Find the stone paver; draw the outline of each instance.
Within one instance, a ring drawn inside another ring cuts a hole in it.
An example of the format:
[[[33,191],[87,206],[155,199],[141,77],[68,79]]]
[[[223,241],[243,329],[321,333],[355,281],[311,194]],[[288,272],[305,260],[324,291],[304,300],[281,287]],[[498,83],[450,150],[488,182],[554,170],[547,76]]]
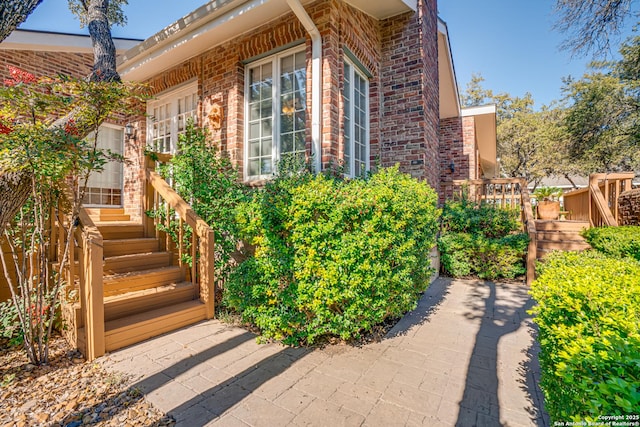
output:
[[[523,285],[440,278],[433,283],[420,300],[417,309],[407,315],[393,328],[382,342],[356,347],[341,345],[319,349],[289,348],[276,344],[257,344],[253,333],[215,321],[204,322],[107,355],[101,360],[106,369],[134,375],[130,383],[141,390],[149,401],[176,419],[178,426],[421,426],[549,426],[548,419],[541,408],[542,398],[537,383],[539,372],[533,326],[527,311],[533,305]]]

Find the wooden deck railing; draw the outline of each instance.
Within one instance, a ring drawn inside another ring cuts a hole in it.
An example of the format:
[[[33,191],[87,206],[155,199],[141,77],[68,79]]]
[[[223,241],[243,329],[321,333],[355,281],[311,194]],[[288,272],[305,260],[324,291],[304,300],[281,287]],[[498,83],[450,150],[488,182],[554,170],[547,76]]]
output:
[[[192,231],[191,235],[189,253],[191,261],[190,272],[190,280],[199,288],[199,297],[206,307],[207,318],[214,318],[215,285],[214,278],[214,232],[203,219],[198,216],[192,209],[155,170],[155,162],[148,157],[145,172],[146,185],[143,205],[145,212],[155,212],[154,217],[146,216],[143,225],[145,236],[164,237],[166,251],[173,250],[177,254],[179,266],[184,266],[184,257],[186,253],[185,234],[187,225]],[[160,231],[160,227],[168,231],[177,220],[177,242],[172,242],[169,233]],[[167,162],[171,156],[157,154],[153,156],[160,162]]]
[[[67,201],[63,201],[52,214],[56,221],[50,221],[52,240],[57,241],[56,252],[51,259],[55,262],[64,265],[62,272],[69,289],[77,289],[86,337],[84,337],[85,347],[85,356],[89,361],[101,356],[105,353],[104,299],[103,280],[103,238],[98,228],[85,210],[80,208],[76,224],[69,224],[65,214]],[[76,335],[78,325],[68,325],[67,333],[72,334],[74,341],[78,342]],[[72,198],[71,189],[66,189],[68,201]],[[67,245],[69,245],[66,262],[63,262]],[[77,253],[78,259],[78,269],[75,265]],[[68,228],[72,227],[70,234]],[[77,321],[74,316],[69,316]],[[55,245],[51,245],[52,251]],[[66,240],[71,237],[70,241]]]
[[[441,187],[443,196],[447,199],[458,199],[465,197],[478,203],[483,202],[493,204],[502,208],[509,207],[515,208],[522,204],[521,195],[521,188],[525,187],[521,178],[501,178],[499,179],[458,180],[443,182]]]
[[[489,203],[502,208],[519,208],[521,213],[521,221],[523,225],[523,231],[529,235],[529,241],[527,259],[527,283],[529,284],[533,281],[535,272],[535,263],[537,256],[537,247],[535,222],[526,181],[521,178],[499,178],[497,179],[467,180],[459,180],[444,182],[441,188],[444,199],[460,199],[464,197],[477,203]]]
[[[632,189],[632,180],[635,174],[632,172],[627,173],[599,174],[591,174],[589,178],[589,184],[587,188],[576,190],[563,194],[564,204],[564,210],[570,212],[572,220],[588,221],[592,227],[605,226],[617,226],[619,222],[618,201],[621,192]]]

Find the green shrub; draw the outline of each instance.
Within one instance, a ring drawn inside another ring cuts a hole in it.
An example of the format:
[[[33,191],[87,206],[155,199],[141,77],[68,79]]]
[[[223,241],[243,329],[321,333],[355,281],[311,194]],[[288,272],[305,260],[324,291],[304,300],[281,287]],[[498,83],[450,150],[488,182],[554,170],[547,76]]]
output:
[[[595,421],[600,414],[634,414],[640,406],[640,263],[630,258],[615,259],[594,251],[580,252],[554,253],[540,266],[538,279],[532,284],[531,294],[538,304],[532,311],[539,329],[538,339],[541,345],[540,362],[542,373],[540,384],[545,396],[545,407],[553,420]]]
[[[513,278],[526,273],[525,258],[528,242],[528,235],[519,232],[519,210],[501,209],[489,204],[477,205],[466,199],[448,202],[444,208],[442,218],[442,232],[438,242],[441,258],[441,264],[445,273],[453,277],[462,277],[475,275],[483,279]]]
[[[389,317],[396,317],[415,307],[419,292],[426,290],[431,273],[429,253],[435,242],[439,212],[436,207],[437,194],[427,185],[400,173],[397,168],[383,169],[367,179],[346,180],[305,173],[287,174],[270,182],[251,202],[243,204],[239,209],[238,222],[244,238],[255,247],[255,254],[239,265],[226,286],[225,303],[261,329],[264,338],[275,338],[290,344],[306,344],[328,335],[348,339],[353,338]]]
[[[216,272],[218,277],[226,277],[230,269],[230,257],[237,247],[235,213],[236,206],[247,199],[248,190],[238,178],[238,171],[233,166],[229,158],[221,154],[211,140],[206,130],[196,126],[192,120],[188,120],[185,132],[179,136],[178,151],[169,163],[160,167],[160,171],[165,178],[170,178],[176,191],[215,232]],[[192,229],[185,227],[184,241],[187,249],[183,259],[191,265],[190,252]],[[175,218],[169,227],[160,226],[161,230],[167,232],[177,243],[179,222]],[[163,224],[167,214],[165,208],[158,211],[148,211],[147,215],[161,218]]]
[[[640,226],[623,226],[619,227],[595,227],[584,230],[582,234],[590,245],[595,249],[614,257],[631,257],[640,260]]]

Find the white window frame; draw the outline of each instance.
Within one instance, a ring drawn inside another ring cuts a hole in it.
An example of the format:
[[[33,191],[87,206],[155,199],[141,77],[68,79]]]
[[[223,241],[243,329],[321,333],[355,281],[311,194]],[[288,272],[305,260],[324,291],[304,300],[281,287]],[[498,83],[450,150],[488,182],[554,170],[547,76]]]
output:
[[[349,144],[349,149],[350,155],[348,167],[348,172],[345,172],[345,176],[354,178],[362,175],[370,170],[370,109],[369,105],[370,91],[370,83],[369,78],[363,70],[361,65],[352,60],[345,54],[344,59],[344,63],[349,66],[349,76],[343,76],[349,78],[350,86],[349,84],[350,93],[349,91],[350,108],[347,113],[346,107],[343,103],[343,116],[346,112],[350,118],[348,129],[344,129],[345,133],[348,131],[350,138],[348,142],[344,140],[343,136],[344,145]],[[356,75],[366,83],[364,98],[365,105],[364,110],[365,115],[364,134],[365,157],[364,162],[365,167],[363,172],[356,172],[356,145],[355,136],[356,120],[354,120],[355,103],[353,102],[355,89],[354,80]],[[343,86],[342,95],[344,96],[345,87]],[[343,160],[344,158],[344,150],[343,152]]]
[[[182,119],[185,126],[187,118],[193,118],[197,123],[198,115],[198,105],[200,100],[198,93],[198,81],[194,81],[157,95],[155,99],[147,102],[147,133],[146,131],[147,146],[153,150],[158,152],[174,154],[177,150],[178,138],[179,134],[183,133],[185,129],[179,130],[180,115],[184,117]],[[154,127],[155,120],[154,113],[154,108],[169,105],[169,114],[163,119],[169,127],[169,132],[163,134],[169,137],[169,149],[158,150],[154,143],[155,136]],[[179,101],[185,99],[185,97],[195,97],[191,99],[195,102],[195,108],[187,110],[179,114],[178,109]]]
[[[84,206],[91,207],[115,208],[124,206],[124,164],[125,163],[113,160],[105,163],[105,168],[114,163],[118,165],[120,184],[119,191],[120,189],[120,204],[106,203],[90,203],[91,199],[91,196],[97,194],[90,189],[99,188],[102,190],[106,187],[96,186],[92,186],[104,171],[99,172],[95,171],[92,172],[87,183],[87,191],[85,194]],[[124,150],[125,146],[124,142],[125,138],[124,131],[124,127],[119,125],[108,123],[102,123],[98,131],[98,139],[104,134],[100,132],[100,128],[109,128],[122,132],[122,138],[120,141],[120,155],[124,156]],[[94,136],[93,131],[88,137],[90,141]],[[102,192],[100,192],[100,196],[102,199]]]
[[[272,178],[277,169],[277,165],[281,157],[281,142],[280,137],[281,121],[280,112],[282,107],[281,102],[281,86],[280,82],[281,76],[281,69],[280,60],[285,57],[301,53],[305,55],[305,97],[304,101],[305,123],[308,118],[309,111],[307,107],[307,101],[309,94],[307,90],[306,80],[308,78],[306,66],[307,62],[306,55],[306,47],[303,45],[281,51],[252,62],[246,64],[245,69],[244,114],[243,161],[243,179],[246,181],[258,181]],[[272,92],[271,96],[272,102],[272,153],[271,157],[272,161],[272,173],[257,175],[249,175],[249,169],[250,145],[249,141],[250,129],[250,70],[254,68],[268,64],[272,63]],[[305,124],[305,141],[308,130]],[[306,151],[306,141],[305,143],[305,153]]]

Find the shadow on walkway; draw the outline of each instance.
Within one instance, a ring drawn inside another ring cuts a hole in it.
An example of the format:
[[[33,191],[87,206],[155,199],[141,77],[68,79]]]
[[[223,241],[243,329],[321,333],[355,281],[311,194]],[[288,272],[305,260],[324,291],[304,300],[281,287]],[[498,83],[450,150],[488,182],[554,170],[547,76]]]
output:
[[[414,328],[428,322],[431,317],[438,311],[439,307],[449,293],[449,289],[452,279],[439,277],[433,282],[420,298],[416,309],[408,313],[387,333],[386,338],[392,338],[406,335]]]
[[[492,282],[476,281],[469,284],[473,289],[467,302],[470,311],[464,314],[470,320],[480,319],[480,325],[467,369],[464,393],[459,405],[459,411],[456,426],[460,427],[479,426],[500,426],[501,413],[498,366],[499,360],[498,348],[502,338],[526,326],[527,312],[534,304],[528,294],[528,288],[524,286],[509,286],[507,296],[496,297],[500,286]],[[544,427],[544,421],[535,399],[530,399],[537,394],[529,388],[536,388],[535,384],[525,384],[531,407],[527,409],[533,423],[538,426]],[[537,363],[532,352],[528,351],[529,366],[522,366],[522,361],[519,368],[526,369]],[[521,357],[521,355],[514,356],[502,354],[503,358]]]
[[[167,412],[167,414],[174,417],[178,423],[187,423],[184,425],[203,425],[221,416],[230,408],[240,402],[269,380],[283,373],[294,363],[308,354],[310,350],[303,348],[284,348],[276,353],[265,357],[239,373],[228,373],[227,378],[216,385],[187,399],[183,403]],[[245,332],[215,345],[192,356],[185,358],[166,368],[132,385],[132,388],[140,390],[143,394],[158,393],[161,388],[192,369],[223,354],[233,350],[245,342],[255,340],[255,334]],[[170,396],[172,400],[180,401],[180,396]]]

